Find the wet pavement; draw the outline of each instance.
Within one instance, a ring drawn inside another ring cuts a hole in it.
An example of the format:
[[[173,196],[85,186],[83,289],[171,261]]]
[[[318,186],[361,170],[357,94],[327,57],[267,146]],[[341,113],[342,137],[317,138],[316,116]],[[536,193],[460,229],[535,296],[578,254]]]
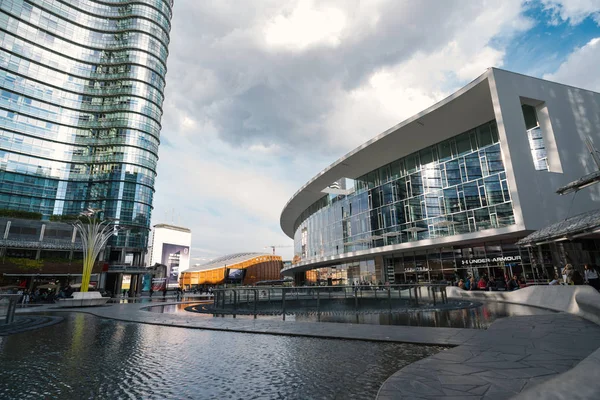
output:
[[[0,338],[0,399],[37,399],[41,398],[92,399],[140,398],[149,399],[372,399],[386,378],[402,367],[440,351],[443,347],[297,337],[263,335],[189,329],[124,322],[100,318],[80,313],[61,313],[65,321],[42,329]]]
[[[525,390],[545,382],[572,368],[597,349],[600,345],[600,326],[578,317],[564,313],[506,318],[496,321],[484,335],[472,339],[462,345],[437,354],[407,366],[390,377],[378,392],[377,400],[406,399],[480,399],[485,400],[508,399]],[[595,378],[599,371],[588,371]],[[592,398],[600,398],[600,393],[596,393]]]

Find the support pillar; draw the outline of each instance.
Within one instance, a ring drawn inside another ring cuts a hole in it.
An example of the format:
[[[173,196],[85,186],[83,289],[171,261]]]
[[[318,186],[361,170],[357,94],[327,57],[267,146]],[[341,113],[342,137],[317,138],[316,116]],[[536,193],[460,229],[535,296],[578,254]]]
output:
[[[122,293],[122,285],[123,273],[119,273],[117,276],[117,278],[115,284],[115,290],[114,294],[119,297]]]

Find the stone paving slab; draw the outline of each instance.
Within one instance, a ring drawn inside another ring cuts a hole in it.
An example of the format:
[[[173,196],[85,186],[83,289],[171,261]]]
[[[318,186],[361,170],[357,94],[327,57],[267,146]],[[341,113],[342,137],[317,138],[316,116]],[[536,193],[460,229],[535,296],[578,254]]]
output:
[[[99,317],[125,321],[177,327],[214,330],[220,330],[234,332],[300,336],[388,342],[398,342],[431,345],[456,346],[484,335],[485,331],[477,329],[374,325],[320,322],[303,322],[268,320],[241,318],[237,319],[202,316],[187,312],[177,313],[156,313],[143,310],[149,304],[130,303],[128,304],[115,304],[99,307],[77,308],[55,308],[49,305],[32,309],[23,309],[17,310],[17,314],[47,312],[83,312],[95,315]],[[169,305],[164,303],[160,305]]]
[[[428,399],[439,398],[506,399],[515,396],[522,391],[543,383],[572,368],[600,346],[600,326],[569,314],[559,313],[555,314],[513,317],[496,320],[484,334],[470,339],[462,345],[442,352],[412,364],[395,373],[381,387],[378,396],[378,400],[423,398]],[[600,398],[599,392],[595,398]]]

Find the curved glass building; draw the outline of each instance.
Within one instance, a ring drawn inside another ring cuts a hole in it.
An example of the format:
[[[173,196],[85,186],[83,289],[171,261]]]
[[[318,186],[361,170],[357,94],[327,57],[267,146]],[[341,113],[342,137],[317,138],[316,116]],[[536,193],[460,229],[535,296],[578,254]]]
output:
[[[1,0],[0,9],[0,209],[41,215],[42,220],[60,220],[91,207],[104,210],[103,218],[113,218],[129,228],[114,239],[111,247],[134,249],[134,253],[146,249],[151,216],[161,123],[163,98],[173,0]]]
[[[294,240],[295,250],[294,264],[283,272],[294,276],[298,284],[304,281],[350,284],[354,282],[390,283],[454,280],[470,275],[499,277],[516,274],[535,282],[554,275],[558,259],[563,264],[582,252],[566,240],[543,254],[517,248],[516,242],[531,232],[566,218],[570,211],[584,212],[596,208],[600,192],[597,187],[572,199],[558,196],[555,189],[597,168],[585,145],[588,139],[600,148],[600,94],[501,70],[491,68],[477,79],[440,102],[392,128],[352,151],[319,173],[297,192],[283,209],[280,222],[283,231]]]

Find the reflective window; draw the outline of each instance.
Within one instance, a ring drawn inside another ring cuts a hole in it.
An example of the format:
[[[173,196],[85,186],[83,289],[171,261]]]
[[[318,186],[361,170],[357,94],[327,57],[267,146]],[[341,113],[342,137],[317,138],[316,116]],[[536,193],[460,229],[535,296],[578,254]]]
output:
[[[151,215],[156,169],[169,38],[172,0],[149,0],[138,2],[75,0],[37,0],[29,2],[18,0],[2,0],[0,6],[0,100],[0,208],[42,213],[44,219],[56,219],[66,215],[76,215],[88,207],[104,209],[104,217],[114,218],[130,226],[128,246],[146,248]],[[112,245],[125,245],[124,235],[116,235]]]
[[[479,231],[486,229],[505,227],[514,224],[514,216],[495,121],[491,121],[476,128],[387,164],[356,179],[354,192],[346,196],[325,196],[302,213],[295,225],[295,250],[297,255],[307,258],[332,255],[395,244]]]

